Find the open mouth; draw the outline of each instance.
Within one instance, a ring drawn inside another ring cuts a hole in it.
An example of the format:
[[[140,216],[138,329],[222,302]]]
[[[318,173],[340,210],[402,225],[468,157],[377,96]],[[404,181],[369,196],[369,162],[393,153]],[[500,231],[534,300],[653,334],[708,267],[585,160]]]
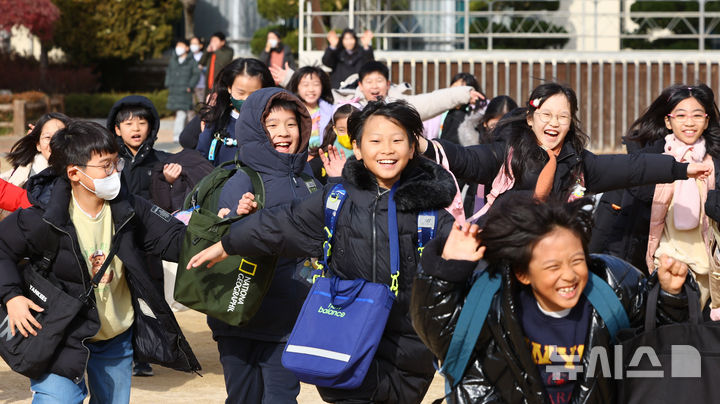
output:
[[[396,166],[397,160],[389,159],[384,159],[382,160],[377,160],[378,164],[382,167],[387,169],[391,169]]]
[[[372,98],[376,100],[381,97],[382,97],[382,95],[379,91],[377,92],[372,92],[370,93]]]
[[[290,151],[291,143],[289,142],[277,142],[279,143],[274,143],[274,147],[278,152],[285,153],[289,153]]]
[[[577,288],[578,284],[573,284],[575,285],[560,288],[556,289],[559,295],[564,298],[567,299],[571,299],[575,297],[576,296]]]
[[[555,138],[559,136],[559,131],[551,129],[546,129],[544,132],[545,135],[550,137]]]
[[[135,142],[142,142],[142,136],[139,134],[135,135],[133,135],[131,136],[131,140]]]

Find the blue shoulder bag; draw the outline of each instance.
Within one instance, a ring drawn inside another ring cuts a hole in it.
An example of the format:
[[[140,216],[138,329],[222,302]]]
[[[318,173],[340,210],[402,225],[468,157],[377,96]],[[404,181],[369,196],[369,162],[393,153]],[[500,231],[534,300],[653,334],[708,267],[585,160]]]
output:
[[[343,280],[335,276],[317,276],[301,310],[282,356],[282,365],[293,372],[300,381],[318,386],[342,389],[358,388],[364,379],[381,339],[394,299],[397,294],[400,259],[396,209],[393,198],[397,184],[391,189],[388,200],[388,220],[392,286],[370,282],[364,279]],[[325,229],[327,238],[323,246],[324,254],[321,264],[324,271],[329,269],[328,262],[338,214],[348,194],[341,184],[336,184],[328,195],[325,206]],[[418,221],[419,245],[419,251],[435,234],[436,212],[419,214]]]

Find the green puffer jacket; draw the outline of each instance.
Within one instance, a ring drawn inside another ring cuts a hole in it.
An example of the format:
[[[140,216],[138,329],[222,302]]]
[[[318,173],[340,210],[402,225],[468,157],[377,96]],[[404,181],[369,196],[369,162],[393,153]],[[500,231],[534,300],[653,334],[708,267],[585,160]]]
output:
[[[192,90],[198,82],[200,76],[200,72],[197,63],[191,55],[187,55],[182,63],[180,63],[177,56],[173,55],[170,59],[165,78],[165,86],[169,89],[167,107],[170,110],[188,110],[192,109]]]

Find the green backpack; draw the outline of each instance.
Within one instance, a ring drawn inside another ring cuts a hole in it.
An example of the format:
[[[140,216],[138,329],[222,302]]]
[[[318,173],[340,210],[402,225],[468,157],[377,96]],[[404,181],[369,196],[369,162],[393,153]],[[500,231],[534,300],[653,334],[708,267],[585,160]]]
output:
[[[219,241],[230,230],[230,226],[243,217],[221,218],[217,216],[217,208],[220,194],[224,185],[238,170],[243,170],[250,178],[259,210],[265,206],[265,191],[262,179],[257,172],[234,161],[229,161],[216,168],[199,182],[185,199],[184,210],[193,209],[186,232],[179,260],[174,293],[175,300],[188,307],[234,326],[241,326],[247,324],[257,311],[273,280],[277,257],[251,257],[231,256],[209,269],[205,266],[189,270],[184,269],[193,256]],[[232,165],[231,169],[225,168]]]

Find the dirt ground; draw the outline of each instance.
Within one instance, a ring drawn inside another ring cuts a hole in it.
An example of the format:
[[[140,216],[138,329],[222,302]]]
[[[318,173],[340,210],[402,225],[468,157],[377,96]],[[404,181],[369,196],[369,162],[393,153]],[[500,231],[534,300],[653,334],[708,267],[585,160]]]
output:
[[[177,404],[186,403],[223,403],[226,397],[223,377],[216,344],[213,340],[204,315],[194,311],[184,311],[176,314],[184,333],[203,368],[202,377],[192,374],[188,374],[154,366],[155,377],[134,377],[132,381],[131,403],[144,404],[153,404],[164,402]],[[10,370],[5,363],[0,361],[0,404],[19,403],[31,403],[31,395],[28,379]],[[303,384],[297,401],[302,404],[323,403],[313,386]],[[437,374],[423,403],[429,403],[443,395],[443,379]]]
[[[155,377],[134,377],[132,381],[131,404],[154,404],[163,402],[176,404],[193,403],[223,403],[226,397],[223,376],[216,344],[213,340],[204,315],[194,311],[184,311],[176,314],[178,321],[203,368],[202,377],[192,374],[188,374],[154,366]],[[31,394],[28,379],[10,370],[6,364],[0,360],[0,404],[31,403]],[[172,142],[172,119],[165,118],[161,122],[156,148],[169,151],[178,151],[180,147]],[[302,384],[298,402],[302,404],[323,403],[314,386]],[[436,375],[423,403],[429,403],[445,394],[442,376]],[[18,137],[12,136],[0,136],[0,154],[4,156]],[[0,172],[10,168],[2,158]]]

